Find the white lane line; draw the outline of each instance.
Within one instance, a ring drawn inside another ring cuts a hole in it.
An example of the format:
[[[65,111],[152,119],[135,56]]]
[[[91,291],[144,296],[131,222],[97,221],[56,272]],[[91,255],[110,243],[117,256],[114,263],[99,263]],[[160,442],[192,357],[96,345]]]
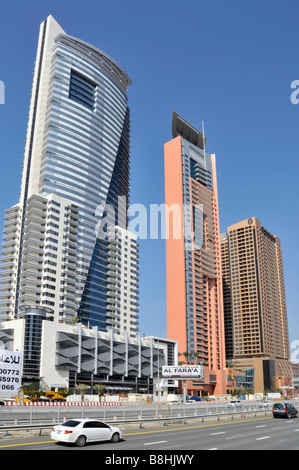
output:
[[[261,440],[270,438],[270,436],[266,436],[258,438],[255,440]]]
[[[210,450],[218,450],[218,448],[209,448],[211,449],[207,449]]]
[[[224,432],[219,432],[209,434],[212,436],[217,435],[224,434],[227,432],[222,431]]]
[[[294,432],[298,432],[299,430],[299,429],[295,429]]]
[[[266,425],[260,425],[258,426],[255,427],[258,428],[266,427]]]
[[[168,441],[158,441],[154,442],[144,443],[144,446],[149,445],[153,445],[158,444],[165,443]]]

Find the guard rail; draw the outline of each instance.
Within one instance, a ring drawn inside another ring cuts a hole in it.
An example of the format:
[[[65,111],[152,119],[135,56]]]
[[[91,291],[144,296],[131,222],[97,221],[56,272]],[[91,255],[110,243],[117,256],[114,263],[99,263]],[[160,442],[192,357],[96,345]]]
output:
[[[249,411],[235,410],[231,412],[225,412],[211,415],[207,414],[202,414],[182,416],[170,417],[165,416],[159,417],[147,418],[137,417],[139,418],[106,420],[107,424],[115,425],[117,423],[118,425],[125,424],[139,424],[140,429],[143,424],[153,422],[157,423],[162,422],[165,424],[171,422],[183,421],[184,425],[189,420],[197,419],[203,422],[208,419],[220,420],[221,417],[225,417],[231,416],[231,419],[243,417],[244,418],[248,415],[254,415],[255,417],[259,415],[272,416],[272,410],[266,410],[250,410]],[[43,423],[23,425],[10,425],[8,426],[4,425],[0,426],[0,434],[4,432],[7,437],[9,431],[22,431],[27,430],[27,431],[39,429],[41,434],[42,429],[50,429],[57,423],[53,422],[51,423]]]

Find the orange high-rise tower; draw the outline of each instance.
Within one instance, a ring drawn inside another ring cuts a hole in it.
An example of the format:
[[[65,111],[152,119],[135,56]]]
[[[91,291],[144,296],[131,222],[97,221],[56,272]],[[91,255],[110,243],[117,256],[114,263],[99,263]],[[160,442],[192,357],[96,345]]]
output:
[[[166,252],[167,300],[167,337],[178,341],[178,347],[183,359],[183,355],[203,364],[205,368],[204,381],[188,381],[187,386],[189,392],[199,394],[226,393],[224,330],[219,218],[216,170],[215,156],[205,152],[205,136],[174,111],[172,119],[172,131],[173,139],[165,144],[165,192],[166,214],[173,216],[166,219],[167,231]]]

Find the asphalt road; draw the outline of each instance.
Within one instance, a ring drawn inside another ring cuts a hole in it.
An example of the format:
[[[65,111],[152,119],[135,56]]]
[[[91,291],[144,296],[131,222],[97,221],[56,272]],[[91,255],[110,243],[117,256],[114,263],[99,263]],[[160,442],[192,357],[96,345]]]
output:
[[[117,444],[107,443],[90,444],[83,448],[60,444],[50,440],[49,434],[45,430],[43,436],[30,436],[19,439],[4,438],[0,440],[0,450],[56,450],[73,451],[96,450],[105,451],[101,456],[101,460],[115,456],[121,456],[123,451],[127,456],[140,456],[139,464],[142,463],[143,450],[156,455],[166,450],[174,455],[181,455],[186,451],[196,459],[196,450],[299,450],[299,419],[274,419],[270,417],[258,418],[244,419],[206,424],[201,423],[180,425],[173,424],[168,426],[139,429],[128,428],[124,430],[123,440]]]

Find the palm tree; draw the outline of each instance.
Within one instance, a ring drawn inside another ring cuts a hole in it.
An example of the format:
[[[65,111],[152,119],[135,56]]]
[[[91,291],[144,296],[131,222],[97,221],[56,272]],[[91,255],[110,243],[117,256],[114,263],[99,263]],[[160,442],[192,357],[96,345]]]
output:
[[[196,358],[198,355],[199,354],[195,351],[191,351],[189,354],[190,363],[191,361],[192,363],[192,357],[193,359],[194,364],[196,362]]]
[[[75,326],[76,324],[79,320],[78,316],[74,315],[73,317],[72,315],[71,322],[72,326]]]
[[[107,387],[105,385],[101,384],[95,384],[94,387],[94,389],[96,389],[98,393],[99,397],[99,401],[101,401],[101,397],[106,391]]]
[[[76,384],[76,386],[75,386],[78,391],[80,391],[81,399],[82,402],[84,402],[84,395],[87,389],[88,389],[88,385],[84,384]]]
[[[194,351],[193,354],[194,358],[194,362],[197,363],[198,363],[198,359],[199,353],[196,351]]]
[[[188,363],[188,360],[190,355],[188,351],[185,351],[183,354],[185,358],[185,362]]]

